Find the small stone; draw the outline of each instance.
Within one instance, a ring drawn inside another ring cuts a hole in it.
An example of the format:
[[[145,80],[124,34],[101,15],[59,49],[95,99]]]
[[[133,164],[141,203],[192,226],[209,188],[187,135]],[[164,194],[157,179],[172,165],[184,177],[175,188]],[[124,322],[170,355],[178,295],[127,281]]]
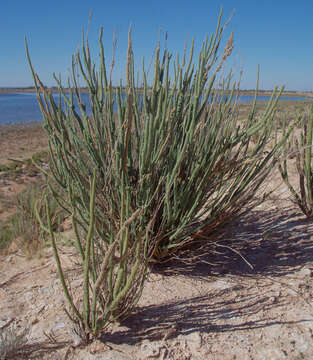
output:
[[[272,305],[273,304],[277,303],[278,297],[276,296],[271,296],[269,299],[269,301]]]
[[[92,342],[92,343],[89,347],[88,351],[92,354],[96,354],[102,352],[104,352],[106,348],[106,345],[100,341],[98,340],[96,340]]]
[[[53,329],[54,331],[59,329],[62,328],[63,328],[67,325],[63,322],[60,322],[56,324]]]
[[[70,335],[72,339],[72,341],[73,347],[77,347],[81,345],[82,343],[83,345],[83,339],[77,334],[73,331],[72,332],[71,330]]]

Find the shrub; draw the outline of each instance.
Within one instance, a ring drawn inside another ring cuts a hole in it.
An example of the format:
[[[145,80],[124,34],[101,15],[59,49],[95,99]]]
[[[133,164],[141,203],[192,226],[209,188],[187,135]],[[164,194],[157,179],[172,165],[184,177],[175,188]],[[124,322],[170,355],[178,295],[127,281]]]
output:
[[[313,117],[313,106],[311,105],[309,116],[301,116],[298,121],[301,130],[299,136],[295,135],[291,141],[285,143],[284,150],[284,159],[281,165],[279,163],[279,169],[282,177],[285,183],[288,187],[294,200],[305,215],[309,218],[313,219],[313,178],[312,161]],[[296,155],[296,166],[299,182],[299,191],[292,185],[290,181],[287,160],[290,151],[293,151]],[[286,128],[284,128],[284,132],[286,132]]]
[[[35,73],[27,52],[49,141],[51,160],[51,175],[46,174],[51,193],[71,215],[84,274],[83,312],[78,311],[65,280],[52,229],[48,226],[63,287],[71,308],[82,327],[88,332],[95,334],[113,318],[117,318],[128,313],[140,296],[149,260],[159,261],[198,241],[209,244],[213,233],[235,217],[240,216],[265,198],[255,199],[255,194],[275,164],[282,144],[291,130],[280,141],[271,139],[274,111],[279,95],[275,90],[260,120],[255,120],[255,102],[247,119],[241,123],[236,118],[235,84],[231,85],[230,77],[226,78],[219,90],[215,88],[218,72],[232,49],[232,35],[219,61],[218,55],[224,27],[220,25],[221,14],[215,34],[204,41],[196,64],[194,60],[194,42],[191,46],[189,60],[177,58],[171,71],[172,56],[166,48],[161,57],[159,44],[155,52],[153,85],[149,87],[144,63],[142,69],[142,88],[135,84],[135,70],[130,31],[128,41],[126,83],[114,88],[111,80],[112,66],[109,74],[106,69],[101,29],[100,36],[100,64],[98,70],[92,61],[87,40],[83,41],[82,50],[73,57],[71,83],[69,79],[67,94],[60,79],[55,76],[59,91],[58,103]],[[77,68],[87,84],[90,107],[89,113],[79,88]],[[68,194],[60,198],[58,187]],[[49,175],[58,185],[51,186]]]

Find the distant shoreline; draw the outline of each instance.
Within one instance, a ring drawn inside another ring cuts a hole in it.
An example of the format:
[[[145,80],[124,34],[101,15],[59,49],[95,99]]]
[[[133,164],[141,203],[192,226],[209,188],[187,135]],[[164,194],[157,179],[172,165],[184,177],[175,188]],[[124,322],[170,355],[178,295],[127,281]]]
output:
[[[18,93],[16,92],[25,93],[32,93],[37,91],[34,87],[20,88],[16,87],[18,88],[0,88],[0,94],[11,93]],[[313,98],[313,91],[311,92],[299,91],[284,91],[281,96],[288,97],[304,97]],[[255,95],[255,91],[253,90],[239,90],[239,95],[242,96],[253,96]],[[272,91],[268,90],[258,90],[258,96],[270,96],[272,95]],[[87,88],[83,88],[82,87],[81,92],[85,93],[89,92]],[[53,92],[58,92],[58,88],[51,88],[50,90]],[[64,88],[65,92],[69,90]]]

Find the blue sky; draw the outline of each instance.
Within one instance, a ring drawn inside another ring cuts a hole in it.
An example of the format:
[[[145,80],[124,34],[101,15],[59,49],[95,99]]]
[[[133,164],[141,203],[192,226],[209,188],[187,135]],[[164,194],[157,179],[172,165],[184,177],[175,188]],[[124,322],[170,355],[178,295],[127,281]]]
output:
[[[142,57],[149,63],[161,31],[161,38],[168,31],[168,48],[174,54],[183,52],[185,41],[194,37],[198,49],[206,35],[211,33],[215,30],[218,13],[224,7],[223,19],[226,20],[235,8],[233,17],[225,32],[224,45],[232,30],[234,34],[234,48],[232,56],[227,61],[237,75],[243,69],[241,89],[250,89],[255,87],[257,65],[261,64],[260,89],[271,89],[276,85],[286,84],[286,90],[313,90],[313,0],[296,1],[284,0],[223,0],[185,1],[167,0],[149,1],[63,0],[46,1],[42,0],[1,0],[0,9],[0,87],[32,86],[32,79],[25,59],[24,36],[28,39],[30,52],[36,71],[46,85],[55,85],[51,73],[60,73],[66,79],[72,56],[81,42],[81,31],[87,27],[90,10],[93,14],[89,32],[89,40],[95,59],[97,55],[97,42],[100,25],[104,28],[103,40],[108,64],[111,60],[112,50],[112,35],[115,26],[117,32],[118,44],[113,81],[118,82],[120,78],[125,76],[124,66],[127,47],[127,35],[129,24],[133,23],[133,44],[136,62],[140,65]]]

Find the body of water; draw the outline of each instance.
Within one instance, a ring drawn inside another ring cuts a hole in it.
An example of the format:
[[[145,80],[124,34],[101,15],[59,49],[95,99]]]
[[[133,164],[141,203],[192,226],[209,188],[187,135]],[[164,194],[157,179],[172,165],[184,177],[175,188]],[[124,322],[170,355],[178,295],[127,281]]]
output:
[[[0,92],[0,125],[7,124],[25,123],[29,122],[38,121],[42,121],[42,116],[34,93],[11,93],[1,94]],[[308,101],[313,100],[309,98],[299,97],[281,97],[280,101],[288,100],[291,101]],[[239,96],[239,102],[249,102],[253,101],[254,97],[252,96]],[[268,101],[270,97],[268,96],[259,96],[258,99],[260,101]],[[88,103],[88,94],[82,94],[83,99]],[[55,96],[58,97],[57,93]]]

